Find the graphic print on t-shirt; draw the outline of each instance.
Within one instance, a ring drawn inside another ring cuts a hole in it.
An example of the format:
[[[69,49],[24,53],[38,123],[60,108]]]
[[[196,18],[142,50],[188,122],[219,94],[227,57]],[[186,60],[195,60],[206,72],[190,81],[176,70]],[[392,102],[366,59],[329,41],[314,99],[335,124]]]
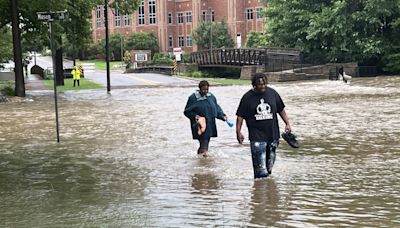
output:
[[[260,104],[256,107],[257,114],[255,114],[256,121],[257,120],[262,120],[273,119],[273,116],[271,112],[271,108],[269,104],[268,103],[264,103],[264,99],[262,97],[260,100]]]

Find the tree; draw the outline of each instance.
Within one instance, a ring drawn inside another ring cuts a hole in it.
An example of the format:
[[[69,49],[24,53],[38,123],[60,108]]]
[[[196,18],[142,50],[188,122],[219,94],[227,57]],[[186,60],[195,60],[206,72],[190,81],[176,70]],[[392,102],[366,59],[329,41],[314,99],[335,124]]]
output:
[[[11,59],[12,59],[13,54],[12,51],[12,39],[11,32],[9,27],[4,27],[0,29],[0,63],[3,62],[7,61]]]
[[[261,34],[263,33],[257,32],[251,32],[247,34],[247,38],[245,43],[245,47],[250,48],[259,48],[264,47],[266,46],[266,42],[265,37]]]
[[[361,63],[372,62],[376,64],[381,64],[384,55],[393,51],[393,47],[400,45],[400,31],[396,24],[400,16],[400,0],[304,0],[289,1],[271,0],[263,0],[268,6],[267,15],[268,19],[266,27],[266,36],[268,44],[272,46],[287,47],[294,47],[302,49],[307,55],[324,56],[327,61],[335,62],[356,61]]]
[[[153,55],[159,51],[158,41],[156,35],[153,33],[142,32],[138,32],[131,35],[126,39],[126,49],[129,50],[151,50]]]
[[[234,42],[230,35],[228,27],[223,18],[220,23],[215,23],[203,22],[192,32],[193,41],[197,44],[200,49],[205,49],[210,48],[211,44],[210,36],[212,36],[212,47],[215,48],[223,48],[221,47],[229,48],[234,46]]]

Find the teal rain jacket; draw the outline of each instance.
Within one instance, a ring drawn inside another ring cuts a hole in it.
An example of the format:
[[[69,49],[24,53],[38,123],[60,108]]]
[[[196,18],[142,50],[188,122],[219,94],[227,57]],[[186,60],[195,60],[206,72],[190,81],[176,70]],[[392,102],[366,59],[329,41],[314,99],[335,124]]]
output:
[[[210,92],[203,96],[200,95],[199,91],[196,91],[189,97],[184,111],[184,115],[190,119],[190,123],[193,139],[207,139],[213,137],[217,137],[217,131],[215,119],[217,118],[223,121],[225,114],[221,108],[218,104],[216,99],[214,95]],[[206,118],[206,129],[205,133],[200,136],[197,133],[197,129],[194,127],[196,122],[194,117],[197,115],[202,116]]]

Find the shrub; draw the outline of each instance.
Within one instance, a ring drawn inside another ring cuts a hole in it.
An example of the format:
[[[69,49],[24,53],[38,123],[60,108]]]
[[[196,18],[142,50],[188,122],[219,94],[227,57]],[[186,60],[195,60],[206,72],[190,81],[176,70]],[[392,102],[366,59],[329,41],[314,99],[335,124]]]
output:
[[[153,64],[160,64],[167,65],[171,65],[173,60],[168,56],[161,53],[155,53],[153,57],[153,61],[152,59]]]
[[[195,71],[191,73],[191,77],[198,78],[203,77],[203,75],[201,71]]]
[[[0,84],[0,90],[1,88],[0,92],[5,95],[8,96],[14,96],[15,94],[14,87],[14,83],[12,82],[9,82],[5,83],[2,87]]]

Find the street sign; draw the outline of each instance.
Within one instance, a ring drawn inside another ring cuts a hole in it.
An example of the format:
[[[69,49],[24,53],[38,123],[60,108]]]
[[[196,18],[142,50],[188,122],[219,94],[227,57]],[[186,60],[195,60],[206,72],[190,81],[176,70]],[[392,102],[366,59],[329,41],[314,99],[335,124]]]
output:
[[[65,11],[59,11],[41,12],[37,12],[38,18],[39,20],[48,21],[57,19],[60,20],[64,20],[67,12],[67,10],[63,10]]]
[[[173,53],[175,56],[176,61],[180,62],[181,60],[182,48],[180,47],[176,47],[178,48],[173,48]]]
[[[37,12],[38,18],[40,20],[45,21],[48,23],[50,35],[50,45],[52,54],[53,76],[54,93],[55,107],[56,126],[57,138],[57,142],[60,142],[59,131],[59,125],[58,108],[57,93],[56,76],[55,71],[56,67],[55,66],[55,60],[54,39],[54,35],[52,27],[53,27],[53,21],[58,19],[59,20],[63,20],[67,11],[66,10],[62,11]]]

